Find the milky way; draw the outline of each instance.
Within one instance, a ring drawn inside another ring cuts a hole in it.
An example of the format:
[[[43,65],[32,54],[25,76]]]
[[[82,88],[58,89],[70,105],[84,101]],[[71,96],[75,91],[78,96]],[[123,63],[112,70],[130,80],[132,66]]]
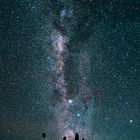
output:
[[[67,89],[67,84],[65,78],[65,74],[63,73],[65,73],[64,69],[65,65],[65,54],[66,56],[65,52],[66,50],[65,39],[61,34],[61,33],[57,32],[59,33],[55,34],[53,42],[54,51],[55,65],[55,72],[56,70],[55,80],[56,84],[55,82],[56,90],[58,91],[59,97],[60,97],[62,102],[61,105],[60,110],[56,110],[61,112],[60,113],[60,114],[56,116],[58,119],[59,130],[60,129],[62,130],[60,131],[65,131],[67,128],[66,120],[68,116],[68,106],[69,108],[68,102],[67,95],[68,97],[67,92],[68,92]]]
[[[57,107],[56,112],[56,117],[58,121],[58,125],[60,137],[61,140],[63,136],[67,136],[69,140],[73,139],[74,135],[74,133],[79,132],[82,136],[87,138],[87,135],[91,135],[90,128],[90,115],[89,113],[87,117],[86,115],[89,110],[92,114],[92,111],[89,106],[87,102],[91,102],[92,98],[92,92],[86,82],[87,75],[88,71],[86,70],[88,66],[87,67],[88,63],[86,61],[89,59],[86,50],[85,52],[81,52],[77,61],[79,64],[78,69],[81,79],[80,78],[81,84],[78,85],[82,88],[80,88],[77,94],[73,99],[69,98],[68,90],[67,85],[68,84],[66,80],[65,73],[65,63],[68,56],[68,49],[66,43],[68,43],[68,37],[62,35],[61,31],[55,30],[54,30],[52,34],[53,55],[54,59],[55,79],[55,87],[58,95],[61,100],[61,104]],[[63,24],[69,13],[73,14],[66,9],[62,9],[62,11],[60,15],[60,25],[63,26]],[[78,110],[74,113],[73,114],[73,109],[74,109]],[[85,123],[84,128],[80,123]],[[80,105],[81,107],[83,103],[83,107],[81,109]]]
[[[56,95],[57,94],[60,94],[55,96],[57,96],[61,99],[61,103],[57,109],[56,110],[56,117],[58,121],[59,134],[63,136],[65,136],[65,135],[70,138],[68,140],[73,139],[75,131],[76,132],[83,134],[81,135],[87,137],[87,134],[91,134],[88,132],[90,131],[89,128],[90,124],[88,124],[90,121],[90,115],[89,113],[87,117],[86,115],[86,126],[85,124],[83,128],[81,125],[81,122],[84,121],[83,119],[86,114],[87,116],[87,110],[85,106],[89,106],[88,107],[90,106],[85,104],[91,100],[92,100],[92,96],[90,94],[91,91],[86,83],[86,71],[83,70],[86,69],[86,59],[88,59],[88,56],[83,56],[85,55],[81,53],[81,54],[79,57],[79,70],[81,78],[81,83],[80,85],[81,87],[78,94],[73,98],[75,99],[69,99],[68,91],[67,86],[67,82],[65,78],[65,64],[66,58],[69,56],[66,56],[68,52],[65,50],[67,50],[66,41],[66,37],[63,37],[60,32],[56,32],[54,36],[53,37],[52,41],[54,49],[53,51],[54,61],[55,73],[56,71],[55,78],[55,87],[57,91]],[[81,107],[82,103],[84,105],[82,109],[76,110],[78,111],[73,114],[71,111],[71,109],[76,109],[80,105]],[[80,121],[80,123],[77,122]]]

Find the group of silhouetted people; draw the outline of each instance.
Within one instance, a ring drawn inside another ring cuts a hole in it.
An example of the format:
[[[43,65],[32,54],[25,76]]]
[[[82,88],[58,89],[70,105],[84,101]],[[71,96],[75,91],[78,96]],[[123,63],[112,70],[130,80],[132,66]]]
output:
[[[79,134],[77,132],[75,135],[75,139],[73,140],[79,140]],[[42,136],[45,140],[46,135],[43,131]],[[67,137],[65,136],[64,135],[63,140],[67,140]],[[84,140],[84,138],[81,139]]]
[[[79,140],[79,134],[77,132],[75,135],[75,139],[73,140]],[[64,135],[63,140],[67,140],[66,135],[65,137]],[[81,139],[84,140],[84,138]]]

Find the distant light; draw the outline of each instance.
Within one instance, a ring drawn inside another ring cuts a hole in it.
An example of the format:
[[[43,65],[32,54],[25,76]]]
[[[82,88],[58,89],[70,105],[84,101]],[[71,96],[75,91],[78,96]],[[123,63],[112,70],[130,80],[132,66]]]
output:
[[[71,105],[73,101],[71,99],[67,101],[70,103]]]

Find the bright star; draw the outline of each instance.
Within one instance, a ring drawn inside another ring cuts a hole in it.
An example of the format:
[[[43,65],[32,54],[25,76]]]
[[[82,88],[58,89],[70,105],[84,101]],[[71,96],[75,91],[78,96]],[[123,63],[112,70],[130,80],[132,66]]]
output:
[[[80,113],[77,113],[77,117],[80,117]]]
[[[68,101],[71,105],[73,101],[70,99]]]
[[[133,123],[133,120],[130,120],[130,123]]]

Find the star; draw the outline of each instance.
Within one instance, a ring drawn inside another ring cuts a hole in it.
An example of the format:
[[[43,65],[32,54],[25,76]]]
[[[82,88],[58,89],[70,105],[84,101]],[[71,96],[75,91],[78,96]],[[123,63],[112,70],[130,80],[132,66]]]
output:
[[[80,117],[80,113],[75,114],[78,116],[76,117]]]
[[[74,101],[70,99],[68,100],[69,104],[72,104],[73,102]]]

